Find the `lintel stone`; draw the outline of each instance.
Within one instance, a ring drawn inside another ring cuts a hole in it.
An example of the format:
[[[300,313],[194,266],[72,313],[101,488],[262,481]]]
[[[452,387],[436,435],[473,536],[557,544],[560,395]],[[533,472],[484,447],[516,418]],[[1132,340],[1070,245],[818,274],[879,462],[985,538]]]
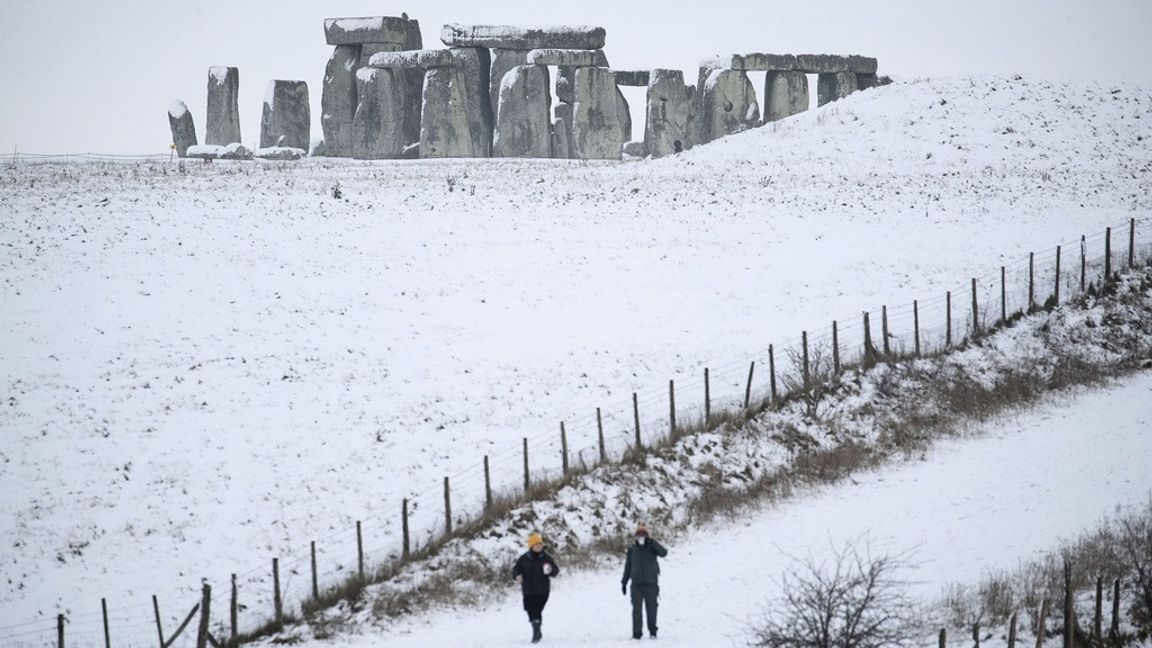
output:
[[[648,87],[650,79],[650,71],[646,70],[634,70],[630,71],[614,70],[615,83],[619,86],[625,86]]]
[[[527,50],[540,49],[599,49],[604,46],[606,33],[604,27],[584,26],[575,26],[548,28],[524,28],[509,26],[445,24],[441,32],[441,41],[446,45],[454,47],[480,47]]]
[[[527,63],[536,65],[581,67],[600,66],[606,66],[606,57],[602,50],[574,49],[547,49],[543,48],[529,51],[527,55]]]
[[[741,55],[732,55],[731,59],[726,67],[737,70],[752,71],[792,71],[797,69],[797,57],[790,54],[779,54],[749,53]]]
[[[411,21],[405,17],[378,16],[378,17],[325,18],[324,26],[327,45],[351,45],[367,43],[392,43],[400,45],[408,45],[412,37]]]
[[[437,50],[418,50],[387,52],[378,52],[372,56],[369,63],[371,67],[382,68],[417,69],[422,69],[438,67],[449,67],[454,65],[456,61],[450,50],[444,49]]]

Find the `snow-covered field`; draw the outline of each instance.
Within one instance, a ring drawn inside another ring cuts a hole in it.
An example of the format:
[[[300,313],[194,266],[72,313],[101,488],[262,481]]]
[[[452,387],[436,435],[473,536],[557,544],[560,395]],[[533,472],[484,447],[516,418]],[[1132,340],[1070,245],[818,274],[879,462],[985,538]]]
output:
[[[265,575],[273,555],[303,566],[309,540],[347,539],[357,520],[364,520],[369,561],[399,549],[394,527],[401,497],[413,498],[417,529],[435,525],[440,479],[468,472],[473,490],[482,454],[493,455],[493,480],[502,485],[519,481],[519,439],[555,438],[559,420],[586,422],[570,442],[584,448],[596,406],[619,412],[605,431],[616,440],[631,434],[625,413],[633,390],[652,395],[641,407],[662,408],[667,381],[724,365],[717,389],[739,392],[751,355],[775,341],[866,309],[932,297],[1026,255],[1136,217],[1145,227],[1152,202],[1152,98],[1138,86],[1083,86],[1027,79],[983,78],[908,82],[858,94],[810,113],[663,160],[619,164],[517,160],[382,162],[311,160],[295,163],[91,164],[6,167],[0,176],[0,377],[5,388],[0,418],[0,543],[9,549],[0,571],[0,623],[98,616],[101,596],[127,620],[121,630],[153,641],[149,595],[160,595],[168,627],[194,603],[202,576],[221,586],[231,573]],[[305,589],[303,571],[289,587]]]

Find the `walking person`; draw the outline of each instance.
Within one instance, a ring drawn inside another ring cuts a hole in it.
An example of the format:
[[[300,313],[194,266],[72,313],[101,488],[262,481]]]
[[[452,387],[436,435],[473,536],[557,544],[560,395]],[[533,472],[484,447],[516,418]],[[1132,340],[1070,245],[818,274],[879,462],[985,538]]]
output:
[[[641,524],[635,530],[633,542],[627,552],[622,581],[622,593],[628,595],[628,581],[632,582],[631,594],[632,614],[632,637],[637,640],[643,638],[642,612],[646,612],[648,632],[651,638],[656,639],[658,630],[657,619],[658,600],[660,591],[658,582],[660,569],[657,558],[667,556],[667,549],[650,537],[647,527]]]
[[[527,542],[529,550],[519,557],[513,569],[514,580],[521,585],[524,609],[532,626],[532,643],[538,643],[542,637],[542,613],[549,597],[551,579],[559,574],[559,568],[556,562],[545,550],[543,539],[540,533],[535,532],[529,535]]]

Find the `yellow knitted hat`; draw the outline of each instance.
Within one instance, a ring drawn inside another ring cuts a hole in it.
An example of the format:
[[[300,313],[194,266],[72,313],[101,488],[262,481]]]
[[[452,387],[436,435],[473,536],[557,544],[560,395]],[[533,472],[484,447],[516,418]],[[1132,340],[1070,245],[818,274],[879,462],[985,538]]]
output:
[[[537,532],[533,532],[528,536],[527,545],[530,550],[534,545],[539,544],[543,544],[543,539],[541,534]]]

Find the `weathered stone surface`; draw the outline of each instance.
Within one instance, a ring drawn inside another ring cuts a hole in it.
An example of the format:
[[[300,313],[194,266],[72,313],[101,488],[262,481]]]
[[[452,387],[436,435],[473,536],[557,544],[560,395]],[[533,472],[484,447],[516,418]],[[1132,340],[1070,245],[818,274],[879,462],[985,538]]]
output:
[[[221,148],[219,152],[219,159],[226,160],[248,160],[252,159],[253,155],[252,151],[239,142],[234,142]]]
[[[620,159],[623,144],[630,139],[630,118],[626,124],[622,118],[627,112],[627,105],[617,87],[611,70],[599,67],[581,67],[576,69],[571,148],[573,157],[579,159]]]
[[[408,50],[416,50],[423,49],[423,44],[422,35],[418,20],[414,19],[407,19],[407,39],[404,45],[403,49]],[[402,17],[408,17],[404,13]]]
[[[464,79],[459,69],[454,67],[433,67],[426,72],[424,81],[421,123],[420,156],[424,158],[467,157],[484,157],[487,149],[473,138],[468,115],[468,101],[466,96]]]
[[[360,56],[357,67],[369,67],[372,56],[382,52],[395,52],[404,49],[403,45],[392,43],[365,43],[360,46]]]
[[[489,77],[491,64],[489,50],[485,48],[451,48],[450,51],[456,60],[456,66],[461,76],[464,85],[465,105],[473,147],[477,157],[487,157],[491,155],[491,148],[494,119],[491,107]]]
[[[601,49],[604,45],[606,32],[603,27],[577,26],[550,28],[523,28],[507,26],[445,24],[441,32],[441,40],[445,45],[461,47],[480,47],[527,50],[548,48],[565,49]]]
[[[453,66],[456,61],[449,49],[439,49],[437,50],[416,50],[385,52],[376,53],[371,58],[369,63],[372,67],[383,68],[410,69],[419,69],[424,70],[428,68]]]
[[[749,53],[741,55],[733,55],[726,66],[734,69],[746,71],[792,71],[797,69],[797,57],[790,54]]]
[[[621,90],[617,86],[615,91],[616,99],[617,119],[620,125],[621,133],[625,142],[632,139],[632,122],[629,103]]]
[[[505,75],[500,84],[499,101],[493,145],[493,155],[499,157],[550,157],[551,141],[551,121],[548,114],[551,101],[548,69],[544,66],[525,66],[514,67]]]
[[[555,88],[557,98],[562,101],[572,104],[575,100],[574,87],[576,66],[564,65],[558,67]],[[600,67],[610,67],[607,57],[603,50],[594,50],[595,62],[595,66]],[[571,122],[569,119],[568,124],[570,130],[571,126]]]
[[[360,17],[330,18],[323,21],[327,45],[354,45],[368,43],[391,43],[407,47],[412,38],[412,27],[409,23],[417,22],[408,20],[406,16],[398,17],[379,16],[375,17]],[[415,30],[418,32],[418,23]]]
[[[796,56],[797,64],[795,70],[810,74],[829,74],[849,71],[849,64],[848,57],[844,56],[819,54],[802,54]]]
[[[820,74],[818,78],[817,90],[818,106],[822,106],[833,101],[846,97],[857,89],[857,80],[855,74],[848,72],[838,72],[840,73]]]
[[[557,123],[561,123],[564,129],[565,157],[571,157],[572,122],[573,114],[573,107],[572,103],[562,101],[558,101],[553,106],[553,123],[555,128]],[[553,157],[562,157],[556,154],[555,147],[553,153]]]
[[[241,140],[238,104],[239,74],[238,68],[215,66],[209,68],[208,83],[206,131],[205,144],[226,145]]]
[[[275,146],[295,148],[305,150],[310,146],[311,123],[308,86],[304,81],[273,80],[269,82],[263,105],[261,124],[260,148],[267,148]]]
[[[893,81],[890,76],[885,75],[877,76],[876,86],[879,87],[889,85],[893,83]]]
[[[713,71],[723,69],[727,69],[727,64],[717,59],[706,59],[701,61],[698,71],[697,83],[695,86],[697,94],[697,103],[701,104],[703,100],[704,89],[708,78]]]
[[[177,155],[182,158],[187,157],[187,149],[198,144],[193,118],[184,102],[177,100],[169,107],[168,114],[172,136],[172,142],[176,148]]]
[[[622,151],[624,156],[639,158],[647,156],[645,143],[641,141],[631,141],[624,144]]]
[[[878,67],[878,62],[876,58],[872,57],[867,57],[856,55],[850,55],[848,58],[848,71],[858,74],[876,74]]]
[[[352,153],[354,157],[366,159],[398,158],[408,143],[409,136],[405,133],[405,119],[412,103],[407,82],[402,71],[368,67],[359,69],[356,74],[357,82],[358,107],[354,118],[352,132]]]
[[[808,109],[810,102],[808,80],[804,72],[788,71],[768,72],[765,79],[764,106],[764,122],[776,121],[799,113]]]
[[[628,71],[614,70],[615,83],[619,86],[624,86],[645,87],[649,85],[651,77],[651,72],[647,70],[640,70]]]
[[[713,70],[705,82],[702,106],[703,115],[702,142],[709,142],[724,136],[754,127],[760,123],[760,112],[754,89],[745,72],[731,69]]]
[[[857,90],[866,90],[877,86],[879,81],[877,74],[856,74],[857,84]]]
[[[359,66],[361,47],[357,45],[336,46],[326,68],[322,91],[321,122],[325,143],[324,154],[335,157],[351,157],[352,125],[357,106],[357,88],[355,74]]]
[[[490,88],[489,92],[492,114],[497,116],[501,82],[507,73],[516,67],[527,65],[527,58],[528,50],[506,49],[493,49],[491,51]]]
[[[528,64],[552,66],[568,66],[572,67],[593,66],[601,66],[606,57],[602,50],[567,49],[535,49],[529,51],[526,59]]]
[[[305,150],[299,148],[280,146],[274,147],[260,148],[256,151],[254,157],[260,159],[286,161],[298,160],[306,155]]]
[[[696,115],[695,88],[684,84],[683,74],[680,70],[668,69],[652,69],[646,97],[646,122],[644,139],[646,154],[658,157],[690,149],[696,142]]]
[[[207,160],[218,159],[220,153],[224,147],[219,145],[194,145],[187,148],[185,157],[195,159],[205,159]]]
[[[563,119],[558,118],[553,120],[552,124],[551,139],[551,157],[558,159],[568,159],[571,157],[570,142],[570,128]]]

